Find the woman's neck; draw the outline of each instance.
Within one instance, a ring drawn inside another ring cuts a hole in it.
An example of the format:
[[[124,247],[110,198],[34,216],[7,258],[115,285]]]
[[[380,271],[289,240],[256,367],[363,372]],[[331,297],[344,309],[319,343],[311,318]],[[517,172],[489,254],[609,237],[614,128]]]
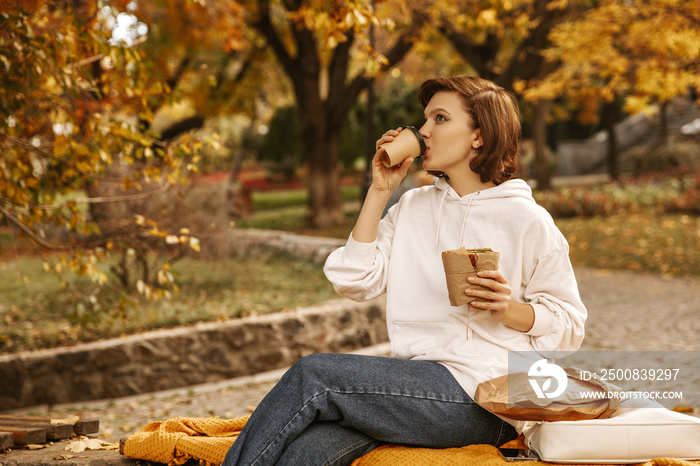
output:
[[[456,175],[452,174],[447,174],[450,184],[460,197],[462,197],[486,189],[497,186],[492,182],[485,183],[481,181],[479,175],[469,170],[467,173],[462,172]]]

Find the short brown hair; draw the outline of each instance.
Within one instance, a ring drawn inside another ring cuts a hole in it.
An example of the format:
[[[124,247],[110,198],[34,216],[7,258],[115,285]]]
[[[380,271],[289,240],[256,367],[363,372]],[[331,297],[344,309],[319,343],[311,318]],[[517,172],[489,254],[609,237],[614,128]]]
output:
[[[470,168],[479,175],[482,182],[494,182],[496,185],[515,177],[518,167],[519,140],[521,131],[520,114],[515,96],[501,87],[488,80],[472,76],[458,76],[429,79],[422,84],[419,90],[419,100],[424,109],[434,94],[443,91],[457,93],[461,99],[464,107],[474,124],[474,129],[480,129],[483,145],[479,148],[479,152],[470,163]]]

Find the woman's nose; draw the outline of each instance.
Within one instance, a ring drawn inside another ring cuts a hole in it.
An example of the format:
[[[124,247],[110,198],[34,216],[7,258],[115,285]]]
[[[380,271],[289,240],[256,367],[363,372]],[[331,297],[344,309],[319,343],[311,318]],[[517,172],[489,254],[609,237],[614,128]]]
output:
[[[419,134],[424,138],[425,138],[429,137],[428,124],[428,122],[426,122],[419,130]]]

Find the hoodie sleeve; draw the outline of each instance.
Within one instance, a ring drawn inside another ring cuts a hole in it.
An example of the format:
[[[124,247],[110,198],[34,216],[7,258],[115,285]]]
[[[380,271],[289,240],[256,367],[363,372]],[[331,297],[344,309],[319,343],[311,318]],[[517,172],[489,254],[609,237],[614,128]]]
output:
[[[370,243],[362,243],[355,241],[351,233],[346,245],[332,252],[327,259],[324,266],[324,273],[334,287],[335,291],[341,295],[356,301],[363,301],[372,299],[385,293],[387,284],[387,274],[393,230],[393,225],[391,212],[380,223],[377,241]]]
[[[525,301],[533,306],[535,314],[535,321],[533,326],[526,334],[530,336],[533,348],[538,351],[564,351],[577,350],[580,346],[584,337],[584,326],[587,315],[587,311],[580,298],[577,283],[568,256],[568,245],[564,243],[554,251],[538,260],[531,278],[526,286],[524,295]]]

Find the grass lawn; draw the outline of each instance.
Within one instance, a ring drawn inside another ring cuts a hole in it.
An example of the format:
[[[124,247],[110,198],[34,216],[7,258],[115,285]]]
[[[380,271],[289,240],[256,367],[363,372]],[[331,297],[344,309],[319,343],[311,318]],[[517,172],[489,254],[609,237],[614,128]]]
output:
[[[254,213],[250,218],[236,221],[236,227],[281,230],[310,235],[343,238],[347,238],[356,220],[360,207],[359,200],[360,186],[345,186],[340,189],[344,204],[345,224],[335,228],[324,230],[312,229],[307,226],[305,216],[307,195],[306,191],[278,191],[253,193]]]
[[[337,297],[331,285],[324,276],[320,265],[279,254],[266,254],[252,258],[224,258],[215,262],[192,259],[184,259],[172,265],[170,270],[181,290],[170,299],[141,302],[138,306],[121,308],[111,307],[103,303],[118,301],[119,297],[110,290],[102,290],[98,303],[93,305],[79,297],[94,294],[96,285],[85,279],[72,281],[64,288],[56,275],[44,271],[42,259],[30,257],[0,262],[0,274],[3,278],[0,288],[0,352],[11,352],[91,341],[160,328],[171,327],[205,321],[214,321],[254,314],[264,314],[313,305]]]
[[[569,242],[571,259],[574,266],[581,266],[669,275],[700,277],[700,217],[684,215],[664,214],[654,214],[644,215],[636,213],[606,217],[558,219],[556,223]]]

